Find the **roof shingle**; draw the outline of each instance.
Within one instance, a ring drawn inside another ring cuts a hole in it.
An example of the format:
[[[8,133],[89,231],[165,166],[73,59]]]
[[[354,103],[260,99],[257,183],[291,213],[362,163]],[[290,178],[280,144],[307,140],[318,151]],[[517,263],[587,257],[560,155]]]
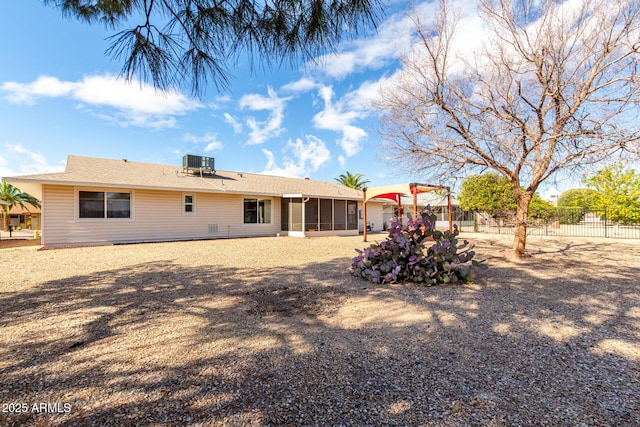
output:
[[[285,194],[300,194],[305,196],[360,200],[362,196],[362,192],[334,183],[307,179],[291,178],[243,172],[217,171],[212,175],[187,173],[180,166],[156,164],[123,160],[108,159],[69,155],[65,172],[8,177],[7,181],[63,185],[151,189],[238,194],[252,194],[270,196],[281,196]]]

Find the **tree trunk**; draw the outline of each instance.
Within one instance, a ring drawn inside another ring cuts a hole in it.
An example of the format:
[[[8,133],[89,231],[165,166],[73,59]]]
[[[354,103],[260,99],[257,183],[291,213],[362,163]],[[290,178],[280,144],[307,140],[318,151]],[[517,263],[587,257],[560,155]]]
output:
[[[524,257],[526,254],[527,225],[529,213],[529,206],[534,194],[528,192],[523,192],[517,196],[516,223],[513,250],[515,255],[519,257]]]
[[[4,208],[3,211],[3,231],[8,231],[9,219],[9,215],[7,207],[2,207]]]

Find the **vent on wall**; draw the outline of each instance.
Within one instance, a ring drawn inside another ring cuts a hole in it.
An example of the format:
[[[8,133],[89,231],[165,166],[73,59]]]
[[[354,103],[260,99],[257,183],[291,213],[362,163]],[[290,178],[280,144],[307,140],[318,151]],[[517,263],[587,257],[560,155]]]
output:
[[[217,234],[218,232],[218,224],[208,224],[208,234]]]

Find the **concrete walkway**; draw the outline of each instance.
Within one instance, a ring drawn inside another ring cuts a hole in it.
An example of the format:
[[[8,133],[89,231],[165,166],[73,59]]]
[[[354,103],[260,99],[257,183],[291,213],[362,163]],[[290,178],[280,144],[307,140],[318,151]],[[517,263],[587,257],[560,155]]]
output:
[[[21,230],[15,230],[10,233],[7,231],[0,231],[0,240],[17,239],[34,239],[34,230],[23,229]]]

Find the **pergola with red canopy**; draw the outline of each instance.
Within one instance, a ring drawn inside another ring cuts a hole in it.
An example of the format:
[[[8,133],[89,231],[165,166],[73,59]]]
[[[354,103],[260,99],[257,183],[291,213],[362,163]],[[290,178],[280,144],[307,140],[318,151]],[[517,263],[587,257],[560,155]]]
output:
[[[451,195],[449,187],[426,184],[413,183],[401,184],[363,188],[364,231],[364,241],[367,241],[367,202],[371,199],[384,199],[391,200],[397,203],[399,207],[399,216],[402,217],[402,210],[401,197],[405,195],[413,195],[413,213],[414,219],[417,215],[417,194],[434,191],[443,190],[447,190],[448,217],[449,225],[449,230],[453,232],[453,225],[451,207]]]

